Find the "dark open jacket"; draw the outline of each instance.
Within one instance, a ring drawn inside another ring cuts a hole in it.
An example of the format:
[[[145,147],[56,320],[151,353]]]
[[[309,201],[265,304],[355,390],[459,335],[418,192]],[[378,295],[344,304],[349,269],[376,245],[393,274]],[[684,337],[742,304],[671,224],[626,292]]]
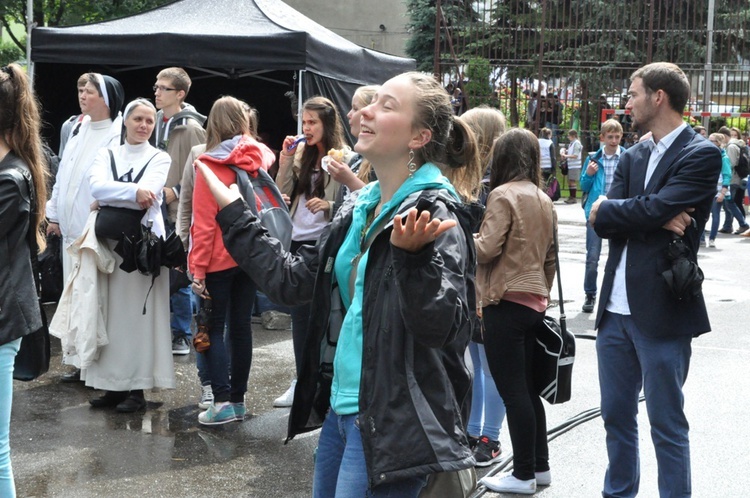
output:
[[[31,214],[35,206],[30,189],[33,184],[28,167],[10,151],[0,163],[0,346],[36,331],[42,327],[41,317],[31,262],[30,238],[35,235],[29,231],[31,223]]]
[[[363,320],[363,359],[359,401],[359,420],[368,472],[371,486],[414,476],[473,467],[474,461],[464,432],[470,403],[471,377],[462,358],[472,332],[470,316],[473,312],[473,274],[475,255],[468,211],[434,189],[415,193],[402,203],[399,213],[415,206],[420,194],[432,202],[430,211],[435,218],[459,220],[459,226],[446,232],[416,255],[393,247],[390,243],[392,225],[388,224],[372,243],[365,276]],[[225,208],[217,215],[229,253],[275,303],[290,305],[312,301],[311,325],[289,422],[289,438],[320,427],[329,408],[334,349],[343,316],[333,270],[335,257],[352,221],[353,206],[357,196],[354,192],[340,209],[326,233],[314,248],[303,249],[296,255],[284,252],[278,242],[264,235],[264,231],[239,199]]]

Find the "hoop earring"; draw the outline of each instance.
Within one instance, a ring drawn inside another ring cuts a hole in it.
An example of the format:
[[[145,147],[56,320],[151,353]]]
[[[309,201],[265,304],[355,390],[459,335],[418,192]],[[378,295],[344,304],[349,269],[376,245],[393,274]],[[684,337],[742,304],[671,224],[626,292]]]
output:
[[[409,172],[409,177],[413,177],[414,171],[415,173],[417,169],[417,165],[414,162],[414,160],[415,154],[413,150],[409,150],[409,161],[407,164],[407,168]]]

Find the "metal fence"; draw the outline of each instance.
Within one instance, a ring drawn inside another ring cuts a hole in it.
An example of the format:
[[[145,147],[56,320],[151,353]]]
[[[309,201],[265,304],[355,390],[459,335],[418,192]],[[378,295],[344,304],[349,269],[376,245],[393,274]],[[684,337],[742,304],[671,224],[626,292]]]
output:
[[[565,139],[562,130],[574,128],[583,134],[585,145],[595,146],[603,109],[624,109],[629,75],[639,67],[651,61],[669,61],[680,65],[691,81],[692,93],[686,112],[686,120],[715,129],[724,124],[746,130],[750,106],[750,3],[746,0],[668,0],[632,1],[570,0],[436,0],[436,11],[435,70],[453,96],[457,113],[481,104],[500,107],[514,126],[525,126],[536,131],[546,125],[559,129],[557,138]],[[626,130],[626,140],[634,140],[628,116],[617,113]]]

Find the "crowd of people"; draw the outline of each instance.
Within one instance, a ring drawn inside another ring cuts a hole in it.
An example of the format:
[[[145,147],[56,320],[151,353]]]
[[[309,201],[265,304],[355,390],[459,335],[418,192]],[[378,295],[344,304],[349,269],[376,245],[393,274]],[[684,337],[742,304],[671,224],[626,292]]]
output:
[[[273,404],[290,408],[288,438],[320,428],[312,493],[313,497],[418,496],[426,489],[443,486],[475,466],[489,466],[501,458],[500,433],[505,417],[512,447],[514,470],[480,481],[494,491],[529,495],[552,483],[544,404],[534,385],[536,331],[546,315],[555,272],[557,213],[543,186],[565,160],[571,196],[565,202],[576,203],[580,188],[587,230],[583,312],[595,312],[599,258],[603,238],[611,244],[596,317],[600,385],[609,459],[603,497],[635,496],[638,491],[637,395],[644,386],[657,454],[660,496],[690,496],[689,446],[682,399],[693,337],[711,330],[701,295],[678,301],[659,280],[666,260],[657,256],[677,237],[694,261],[710,212],[715,214],[708,245],[737,218],[737,233],[750,233],[738,196],[744,197],[739,129],[704,138],[684,124],[680,115],[689,94],[689,83],[678,66],[655,62],[634,72],[627,105],[635,129],[650,133],[627,151],[620,145],[624,130],[617,119],[601,123],[600,148],[585,159],[575,129],[568,132],[569,145],[558,151],[554,100],[544,100],[545,127],[539,138],[524,128],[507,129],[504,115],[496,109],[481,107],[456,116],[450,94],[431,76],[413,71],[355,91],[347,117],[354,144],[345,143],[343,111],[323,95],[310,98],[301,106],[301,136],[287,135],[277,156],[258,136],[258,112],[249,104],[228,95],[215,100],[207,118],[185,102],[192,82],[183,68],[166,68],[155,77],[154,103],[140,97],[124,106],[123,86],[111,76],[88,72],[77,80],[81,113],[63,123],[59,170],[48,200],[39,133],[39,108],[23,71],[13,65],[0,69],[0,236],[11,250],[0,254],[0,266],[11,269],[0,300],[0,496],[14,496],[8,444],[13,361],[22,336],[41,328],[32,269],[33,257],[44,244],[43,232],[62,237],[65,290],[50,330],[63,343],[63,361],[75,368],[62,378],[102,391],[90,407],[128,413],[147,409],[146,390],[175,387],[173,355],[192,354],[191,323],[199,309],[207,310],[208,350],[194,353],[200,391],[198,424],[208,426],[244,421],[253,350],[252,314],[257,292],[290,309],[295,369],[290,387]],[[131,210],[156,238],[176,232],[187,254],[186,279],[173,272],[147,275],[130,268],[122,248],[128,237],[103,239],[96,224],[107,208]],[[235,185],[240,175],[257,176],[261,170],[272,172],[291,216],[290,248],[269,234]],[[729,220],[718,230],[718,214],[726,208]]]

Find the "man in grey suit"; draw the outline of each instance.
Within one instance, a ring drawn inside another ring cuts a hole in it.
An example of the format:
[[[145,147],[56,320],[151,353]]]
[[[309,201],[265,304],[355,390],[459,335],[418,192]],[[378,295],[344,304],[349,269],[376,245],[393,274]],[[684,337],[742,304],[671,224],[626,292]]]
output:
[[[720,150],[683,123],[682,113],[690,93],[689,81],[679,67],[669,63],[652,63],[632,74],[627,107],[640,133],[652,132],[651,138],[630,148],[622,155],[607,197],[598,199],[592,207],[589,220],[600,237],[609,239],[609,250],[596,321],[602,416],[604,421],[609,462],[604,481],[603,497],[635,497],[639,488],[639,470],[637,417],[639,393],[643,387],[657,460],[660,497],[687,497],[691,495],[689,427],[683,408],[684,400],[682,389],[688,373],[692,338],[711,330],[703,297],[699,290],[688,297],[677,297],[662,274],[672,267],[666,250],[675,239],[681,239],[690,261],[695,262],[702,232],[708,217],[721,167]]]

